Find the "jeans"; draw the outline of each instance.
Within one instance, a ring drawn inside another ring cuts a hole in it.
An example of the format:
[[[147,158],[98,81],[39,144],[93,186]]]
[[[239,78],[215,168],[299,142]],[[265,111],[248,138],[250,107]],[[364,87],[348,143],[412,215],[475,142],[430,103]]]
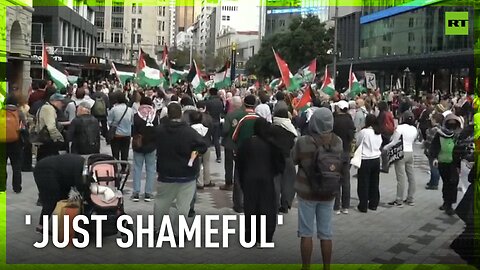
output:
[[[182,215],[186,217],[188,214],[190,207],[196,188],[196,182],[194,178],[190,181],[185,183],[173,183],[157,182],[157,193],[155,197],[154,208],[155,225],[155,229],[159,229],[164,216],[169,214],[171,205],[175,200],[175,204],[177,211],[177,215],[171,220],[174,230],[178,229],[178,220],[177,216]]]
[[[114,137],[110,143],[111,143],[111,147],[112,155],[116,160],[120,160],[120,156],[121,156],[121,160],[127,161],[128,159],[129,150],[130,144],[130,137]],[[122,166],[123,171],[126,167],[122,165]]]
[[[333,236],[332,221],[333,212],[332,212],[334,201],[313,201],[305,200],[299,197],[298,198],[298,237],[313,237],[315,230],[315,222],[316,226],[317,237],[321,240],[331,240]]]
[[[442,191],[443,196],[444,204],[451,205],[457,201],[457,189],[459,181],[459,168],[456,167],[454,163],[438,163],[438,168],[443,182]]]
[[[348,162],[343,165],[342,170],[342,177],[340,185],[340,192],[335,196],[334,210],[346,209],[350,208],[350,196],[351,192],[350,175],[350,153],[344,153],[344,157]]]
[[[220,137],[221,133],[221,127],[220,122],[215,122],[213,123],[212,136],[212,141],[215,148],[216,156],[217,159],[221,159]]]
[[[145,162],[146,174],[145,194],[153,194],[153,187],[155,179],[156,173],[156,150],[149,153],[140,153],[134,151],[133,154],[134,164],[133,179],[133,183],[134,193],[139,194],[141,189],[141,182],[143,165]]]
[[[395,162],[395,169],[397,181],[397,190],[396,199],[397,203],[403,203],[405,186],[405,181],[408,180],[408,184],[407,201],[412,203],[414,200],[415,188],[415,178],[413,170],[414,164],[413,152],[404,152],[404,158]]]
[[[294,199],[295,195],[294,183],[296,175],[295,168],[292,158],[289,157],[285,159],[285,168],[282,174],[277,175],[275,178],[276,196],[276,200],[280,207],[287,209],[291,208],[293,199]]]
[[[363,211],[367,211],[367,207],[373,209],[377,208],[380,200],[379,184],[380,162],[380,158],[374,159],[362,159],[361,167],[358,170],[357,179],[358,177],[358,182],[357,191],[359,199],[359,203],[358,208]]]
[[[101,130],[101,135],[105,138],[107,138],[108,133],[108,129],[107,120],[105,117],[98,117],[97,119],[99,122],[101,126],[100,132]]]
[[[4,151],[5,155],[5,168],[2,174],[5,173],[2,177],[0,181],[0,191],[6,191],[6,182],[7,178],[6,171],[6,163],[9,158],[12,170],[12,184],[14,192],[21,192],[22,188],[22,176],[21,172],[22,164],[22,145],[20,141],[16,142],[6,143],[2,143],[0,150]]]
[[[439,183],[440,175],[438,167],[433,166],[433,160],[435,159],[429,158],[430,176],[430,180],[427,184],[428,186],[432,186],[437,187]]]
[[[234,153],[233,149],[225,148],[224,147],[225,161],[224,159],[225,177],[225,184],[228,185],[232,185],[233,183],[234,162]]]

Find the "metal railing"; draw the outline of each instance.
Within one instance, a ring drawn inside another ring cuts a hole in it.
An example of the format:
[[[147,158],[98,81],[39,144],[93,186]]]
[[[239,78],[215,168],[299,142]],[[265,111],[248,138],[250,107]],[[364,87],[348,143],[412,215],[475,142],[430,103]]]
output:
[[[47,47],[47,51],[49,54],[56,55],[88,55],[88,48],[86,47],[77,47],[55,46],[45,46]],[[42,53],[43,48],[42,44],[34,44],[32,43],[31,47],[31,51],[32,55],[41,55]]]

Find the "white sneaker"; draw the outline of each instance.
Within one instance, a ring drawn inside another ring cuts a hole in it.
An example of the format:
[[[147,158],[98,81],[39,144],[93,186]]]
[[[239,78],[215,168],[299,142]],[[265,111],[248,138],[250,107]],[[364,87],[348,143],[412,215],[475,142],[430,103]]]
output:
[[[348,214],[348,209],[343,209],[342,208],[341,213],[346,214]]]
[[[341,211],[339,210],[337,210],[335,211],[336,215],[340,215],[341,213]]]

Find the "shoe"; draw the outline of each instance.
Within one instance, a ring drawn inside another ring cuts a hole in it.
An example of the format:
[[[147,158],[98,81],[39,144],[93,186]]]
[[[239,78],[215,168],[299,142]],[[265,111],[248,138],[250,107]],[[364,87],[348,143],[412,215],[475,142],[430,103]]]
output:
[[[445,205],[443,205],[439,207],[439,210],[444,211],[446,209]]]
[[[14,193],[19,194],[21,193],[21,190],[14,190]]]
[[[147,202],[151,202],[153,200],[153,196],[151,194],[145,193],[144,197],[144,201]]]
[[[215,187],[215,183],[211,182],[208,184],[204,185],[204,187],[210,187],[208,188],[212,187]]]
[[[197,190],[203,190],[204,188],[204,186],[197,185]]]
[[[191,218],[195,216],[196,214],[196,212],[192,209],[190,209],[188,215],[189,218]]]
[[[42,206],[42,202],[41,202],[40,198],[38,198],[36,204],[38,206]]]
[[[217,158],[216,161],[217,163],[221,163],[221,159],[219,158]]]
[[[228,191],[232,191],[233,189],[233,184],[229,184],[231,185],[226,185],[220,186],[219,190],[220,189],[221,190]]]
[[[279,209],[279,213],[282,213],[287,214],[288,212],[288,207],[280,207]]]
[[[43,226],[39,225],[38,224],[35,228],[35,232],[39,234],[43,234]]]
[[[367,213],[367,209],[362,209],[358,207],[357,206],[357,210],[362,213]]]
[[[450,216],[452,216],[456,214],[455,210],[453,208],[449,208],[445,210],[445,213]]]
[[[368,209],[372,211],[376,211],[377,209],[377,207],[368,207]]]
[[[339,210],[335,210],[335,214],[337,215],[341,215],[341,211]]]
[[[342,209],[341,212],[343,214],[348,214],[349,213],[348,209]]]
[[[238,213],[244,213],[244,209],[242,208],[233,207],[233,210]]]
[[[415,202],[411,201],[404,200],[404,204],[406,204],[410,206],[415,206]]]
[[[426,185],[425,189],[430,190],[438,190],[438,186],[436,186]]]
[[[404,207],[403,206],[403,204],[401,203],[396,202],[398,201],[391,201],[393,202],[389,202],[388,205],[395,206],[396,206],[400,208]]]
[[[139,194],[138,193],[134,193],[131,197],[132,201],[137,202],[139,202]]]

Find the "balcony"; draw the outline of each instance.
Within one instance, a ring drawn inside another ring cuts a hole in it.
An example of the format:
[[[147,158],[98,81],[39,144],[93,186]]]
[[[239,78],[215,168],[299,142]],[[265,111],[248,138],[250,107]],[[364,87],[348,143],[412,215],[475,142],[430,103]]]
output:
[[[46,46],[47,50],[47,54],[48,53],[52,55],[83,55],[87,56],[88,54],[88,48],[86,47],[77,47],[55,46]],[[34,55],[42,55],[42,52],[43,48],[42,44],[37,43],[37,44],[32,43],[31,48],[31,54]]]
[[[98,42],[97,45],[97,49],[114,49],[123,50],[124,47],[128,45],[120,43],[106,42]]]

